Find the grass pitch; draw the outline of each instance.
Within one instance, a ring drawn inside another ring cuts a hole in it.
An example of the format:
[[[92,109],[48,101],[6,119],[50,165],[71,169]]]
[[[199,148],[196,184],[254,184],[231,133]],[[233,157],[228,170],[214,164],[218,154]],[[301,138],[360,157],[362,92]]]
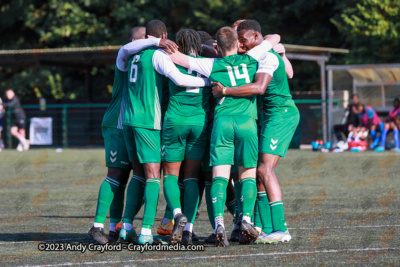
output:
[[[256,245],[240,246],[234,243],[228,248],[217,248],[207,244],[203,252],[132,252],[128,251],[99,253],[95,252],[42,252],[37,249],[40,241],[75,242],[88,242],[87,233],[93,221],[99,187],[105,177],[104,149],[71,149],[58,153],[52,150],[31,150],[27,152],[5,151],[0,152],[0,266],[22,266],[43,265],[56,266],[73,265],[144,266],[239,265],[250,266],[283,265],[294,265],[333,266],[349,264],[358,266],[377,265],[400,266],[400,156],[392,152],[377,153],[373,152],[357,153],[326,154],[295,150],[289,151],[286,158],[280,161],[277,168],[277,175],[282,187],[286,219],[293,238],[290,243],[275,245]],[[204,198],[200,216],[196,221],[194,229],[202,240],[211,233]],[[161,189],[157,214],[153,230],[154,234],[162,218],[165,204]],[[229,235],[233,226],[231,215],[226,212],[226,225]],[[137,228],[141,226],[142,210],[134,223]]]

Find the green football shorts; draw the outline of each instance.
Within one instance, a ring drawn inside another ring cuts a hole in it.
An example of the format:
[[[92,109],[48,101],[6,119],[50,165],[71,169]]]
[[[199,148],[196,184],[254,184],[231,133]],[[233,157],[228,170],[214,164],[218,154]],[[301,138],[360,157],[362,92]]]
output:
[[[214,124],[211,137],[210,158],[210,166],[229,165],[243,166],[245,168],[253,168],[257,166],[258,152],[258,147],[257,126],[255,120],[248,116],[221,116],[214,121]]]
[[[182,162],[185,158],[193,160],[201,160],[203,157],[205,151],[207,139],[207,123],[205,122],[203,126],[183,125],[175,125],[174,121],[166,119],[163,126],[162,137],[163,148],[165,152],[165,159],[163,158],[166,162]]]
[[[279,156],[284,158],[297,127],[299,122],[299,112],[292,99],[285,104],[279,107],[278,111],[268,114],[269,112],[263,113],[263,117],[260,122],[261,130],[259,137],[259,153],[265,153]]]
[[[147,129],[125,125],[123,127],[125,140],[130,161],[138,161],[143,164],[144,163],[161,163],[161,144],[160,130]]]
[[[123,130],[115,128],[102,126],[101,128],[105,146],[105,162],[107,167],[130,169],[131,167],[126,145],[124,138]]]

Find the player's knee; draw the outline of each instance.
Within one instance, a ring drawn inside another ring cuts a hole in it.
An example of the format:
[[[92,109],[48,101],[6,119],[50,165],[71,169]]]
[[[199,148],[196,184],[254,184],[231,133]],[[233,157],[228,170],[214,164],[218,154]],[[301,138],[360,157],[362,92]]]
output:
[[[129,178],[130,169],[117,168],[109,167],[108,170],[108,176],[120,182],[121,185],[126,185]]]
[[[146,178],[160,178],[160,163],[145,163],[144,166],[145,171],[146,175]]]
[[[143,165],[138,162],[140,161],[136,161],[132,162],[132,168],[133,174],[138,176],[141,177],[145,177],[145,173],[143,167]]]
[[[274,168],[272,166],[266,165],[262,165],[257,168],[257,176],[264,179],[269,179],[267,178],[274,174]]]

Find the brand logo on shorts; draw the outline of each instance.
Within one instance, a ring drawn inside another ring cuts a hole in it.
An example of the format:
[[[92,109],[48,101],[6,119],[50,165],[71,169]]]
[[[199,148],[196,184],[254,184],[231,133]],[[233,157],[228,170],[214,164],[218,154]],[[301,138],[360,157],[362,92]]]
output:
[[[116,160],[116,157],[115,157],[117,153],[117,151],[113,152],[114,151],[110,150],[110,155],[111,153],[110,160],[113,164]]]
[[[212,203],[216,203],[217,201],[217,197],[213,198],[212,199]]]
[[[161,157],[164,157],[165,155],[165,145],[161,146]]]
[[[271,138],[271,143],[273,144],[270,144],[270,148],[273,150],[275,150],[277,147],[277,145],[276,145],[278,141],[279,140],[273,140],[275,139]]]
[[[243,202],[243,196],[241,196],[240,201]]]

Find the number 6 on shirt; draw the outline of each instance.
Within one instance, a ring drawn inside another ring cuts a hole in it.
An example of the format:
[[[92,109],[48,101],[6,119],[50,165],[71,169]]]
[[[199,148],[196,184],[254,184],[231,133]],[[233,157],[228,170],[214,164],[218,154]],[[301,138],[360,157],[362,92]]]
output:
[[[136,64],[133,64],[139,61],[140,57],[140,55],[135,55],[132,61],[131,70],[130,82],[135,83],[137,79],[137,74],[138,68]]]

